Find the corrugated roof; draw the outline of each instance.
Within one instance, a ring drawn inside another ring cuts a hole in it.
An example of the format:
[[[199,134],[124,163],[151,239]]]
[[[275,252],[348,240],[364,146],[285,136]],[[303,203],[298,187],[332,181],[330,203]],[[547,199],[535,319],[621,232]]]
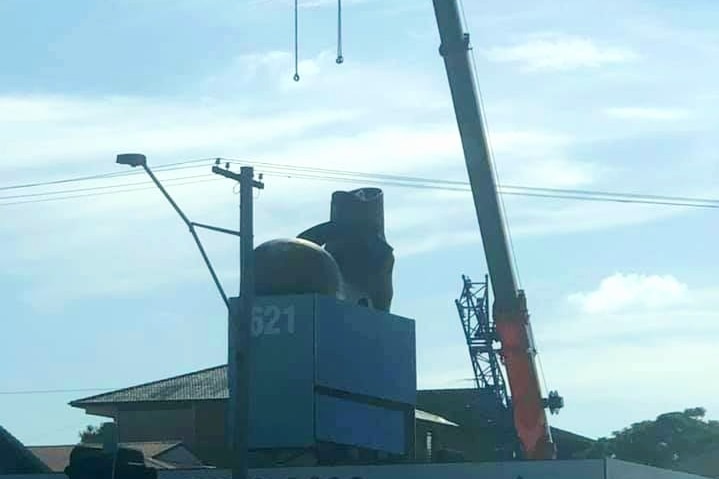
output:
[[[181,444],[179,441],[153,441],[149,442],[136,442],[120,443],[120,446],[142,451],[146,465],[158,468],[167,469],[174,468],[177,466],[156,458],[165,452]],[[71,453],[75,445],[52,445],[48,446],[29,446],[28,449],[54,472],[62,472],[69,463]],[[100,448],[100,444],[84,444],[88,446]]]
[[[69,459],[74,445],[54,445],[52,446],[29,446],[28,448],[36,457],[50,468],[54,472],[63,472],[65,467],[69,464]]]
[[[95,404],[159,401],[188,401],[222,399],[227,399],[229,395],[227,384],[227,365],[221,365],[194,372],[97,395],[73,401],[69,404],[78,407]]]
[[[163,401],[194,401],[227,399],[229,395],[227,384],[227,365],[221,365],[194,372],[89,397],[70,402],[71,406],[82,407],[98,404],[106,404]],[[493,399],[485,392],[470,388],[463,389],[425,390],[417,391],[417,407],[422,409],[417,416],[419,420],[433,421],[426,412],[431,410],[431,415],[453,424],[467,425],[477,423],[479,411],[492,410],[488,406]],[[579,444],[592,443],[591,439],[551,427],[556,439]]]

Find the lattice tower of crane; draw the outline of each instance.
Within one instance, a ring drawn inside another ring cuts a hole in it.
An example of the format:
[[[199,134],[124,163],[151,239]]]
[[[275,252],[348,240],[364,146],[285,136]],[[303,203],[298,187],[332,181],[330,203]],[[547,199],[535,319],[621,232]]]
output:
[[[511,422],[511,400],[508,394],[501,363],[501,347],[489,306],[489,278],[485,275],[484,282],[473,282],[469,277],[462,275],[463,286],[460,297],[455,300],[466,342],[474,374],[473,380],[481,398],[491,398],[491,405],[482,400],[482,405],[485,409],[481,414],[494,429],[494,436],[497,441],[497,449],[498,458],[512,458],[517,448],[517,437]]]

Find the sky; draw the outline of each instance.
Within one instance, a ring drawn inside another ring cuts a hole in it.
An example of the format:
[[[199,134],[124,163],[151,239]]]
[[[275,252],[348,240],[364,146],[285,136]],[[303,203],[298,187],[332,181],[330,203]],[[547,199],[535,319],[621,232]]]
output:
[[[294,82],[292,1],[286,0],[151,0],[49,2],[36,0],[3,0],[0,13],[0,187],[127,171],[113,161],[118,152],[143,152],[151,166],[216,157],[256,162],[463,181],[467,178],[430,0],[346,0],[343,4],[343,65],[336,65],[336,3],[328,0],[302,0],[299,15],[299,82]],[[221,364],[226,361],[226,312],[187,230],[145,176],[133,175],[40,187],[0,190],[0,288],[3,306],[0,357],[0,423],[27,445],[75,443],[79,429],[102,420],[66,405],[72,399]],[[690,9],[668,1],[571,0],[499,2],[465,0],[465,10],[500,184],[710,198],[719,198],[719,159],[715,145],[719,115],[718,4],[708,0],[693,1]],[[710,209],[506,196],[504,202],[521,284],[526,293],[546,385],[564,395],[566,406],[550,424],[594,438],[667,411],[703,405],[711,418],[719,418],[719,387],[714,379],[719,283],[716,276],[719,211]],[[421,388],[470,387],[471,369],[454,303],[461,290],[461,274],[482,279],[486,266],[470,193],[384,186],[387,236],[396,253],[394,313],[416,319],[418,384]],[[264,190],[255,195],[255,241],[291,236],[328,218],[331,192],[359,187],[356,183],[276,176],[267,167]],[[157,174],[192,220],[233,228],[238,226],[238,196],[233,183],[209,176],[210,160]],[[203,231],[202,239],[227,291],[239,288],[237,239]],[[69,199],[36,202],[52,192],[65,191]]]

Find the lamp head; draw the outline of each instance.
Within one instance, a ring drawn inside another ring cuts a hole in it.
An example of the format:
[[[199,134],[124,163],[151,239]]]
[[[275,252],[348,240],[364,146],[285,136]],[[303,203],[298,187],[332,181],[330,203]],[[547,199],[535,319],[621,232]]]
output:
[[[117,155],[116,163],[124,165],[128,165],[132,167],[142,166],[146,166],[146,159],[145,155],[137,153],[126,153]]]

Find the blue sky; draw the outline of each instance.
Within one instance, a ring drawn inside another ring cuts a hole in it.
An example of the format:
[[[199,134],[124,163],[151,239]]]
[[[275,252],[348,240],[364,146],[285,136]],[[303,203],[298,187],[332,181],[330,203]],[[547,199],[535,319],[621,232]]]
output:
[[[466,178],[430,0],[358,0],[345,2],[344,65],[335,65],[335,1],[306,0],[300,12],[300,83],[292,82],[292,3],[287,0],[128,0],[123,2],[7,0],[0,4],[0,173],[4,185],[115,171],[114,154],[142,150],[154,165],[217,156],[264,162],[462,180]],[[507,4],[464,0],[500,181],[506,184],[719,198],[719,163],[716,148],[719,67],[713,61],[719,51],[719,5],[696,0],[688,11],[669,1],[523,1]],[[595,437],[668,410],[705,405],[711,417],[719,417],[718,389],[713,374],[719,296],[716,210],[506,197],[507,214],[547,381],[565,396],[566,408],[551,424]],[[152,190],[0,207],[0,259],[3,318],[0,381],[2,391],[124,387],[225,362],[225,312],[188,234],[157,191]],[[419,385],[423,387],[465,387],[471,372],[453,302],[460,289],[460,274],[481,278],[486,267],[469,194],[396,188],[386,190],[387,237],[397,251],[394,312],[417,319]],[[270,177],[256,204],[257,241],[294,234],[327,218],[331,191],[357,185]],[[79,393],[0,395],[0,423],[27,444],[71,443],[92,419],[66,403],[89,393]],[[194,220],[231,227],[237,224],[237,198],[231,184],[220,181],[167,187]],[[202,236],[228,290],[237,289],[238,248],[233,238]],[[208,172],[208,164],[160,175],[164,180]],[[113,185],[143,178],[125,177],[58,188]],[[5,191],[2,196],[49,191],[49,189]]]

